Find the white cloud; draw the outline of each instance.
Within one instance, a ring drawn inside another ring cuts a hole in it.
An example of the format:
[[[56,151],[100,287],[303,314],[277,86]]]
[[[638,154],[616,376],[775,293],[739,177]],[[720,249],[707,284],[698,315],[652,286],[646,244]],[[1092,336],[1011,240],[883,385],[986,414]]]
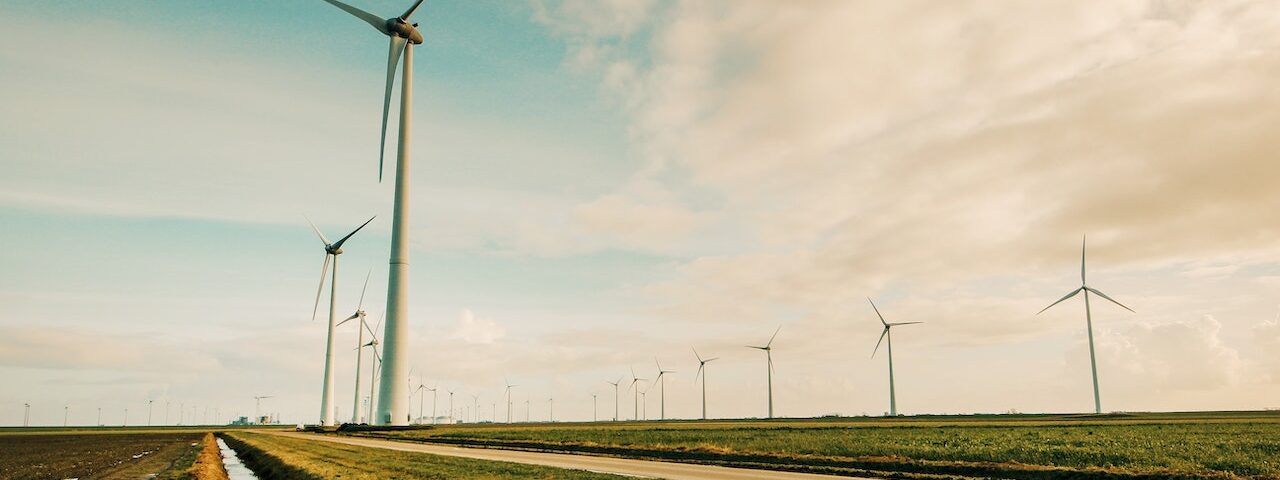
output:
[[[464,309],[460,314],[450,335],[453,338],[460,339],[470,344],[492,344],[506,336],[506,329],[491,319],[476,316],[470,309]]]

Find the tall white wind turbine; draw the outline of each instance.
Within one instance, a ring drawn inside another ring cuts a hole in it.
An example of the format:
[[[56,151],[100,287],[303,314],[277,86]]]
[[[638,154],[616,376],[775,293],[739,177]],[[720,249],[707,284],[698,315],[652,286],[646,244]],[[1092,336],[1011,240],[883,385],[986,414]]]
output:
[[[703,359],[694,348],[695,357],[699,360],[699,368],[694,380],[696,383],[701,376],[702,381],[702,419],[707,420],[706,399],[706,382],[705,365],[714,360],[718,359],[718,357]]]
[[[338,327],[351,320],[358,320],[357,331],[358,329],[357,348],[357,361],[355,371],[355,377],[353,390],[354,394],[351,424],[358,424],[361,411],[360,404],[360,380],[361,376],[360,372],[364,342],[363,338],[364,332],[368,327],[365,321],[366,313],[363,309],[363,299],[367,290],[368,283],[371,276],[372,269],[370,269],[365,281],[358,304],[357,310],[350,316],[338,323]]]
[[[324,0],[367,23],[380,33],[389,37],[390,41],[385,90],[379,165],[379,182],[382,177],[382,167],[385,150],[386,129],[392,90],[398,63],[403,59],[399,128],[391,246],[387,301],[388,314],[383,337],[385,357],[382,368],[377,413],[373,424],[406,425],[409,415],[407,402],[399,401],[406,398],[401,381],[407,359],[408,295],[408,170],[409,166],[412,98],[413,45],[422,44],[424,40],[415,23],[409,23],[410,18],[423,1],[418,0],[401,15],[385,19],[336,0]]]
[[[1089,294],[1093,293],[1131,312],[1136,313],[1128,307],[1111,298],[1102,292],[1087,285],[1085,263],[1085,238],[1082,237],[1081,272],[1081,287],[1072,291],[1060,299],[1041,310],[1037,315],[1062,302],[1082,292],[1084,293],[1086,312],[1087,329],[1091,366],[1096,415],[1102,413],[1100,398],[1092,325]]]
[[[660,395],[660,420],[665,420],[665,374],[672,373],[677,373],[674,371],[663,370],[660,363],[655,356],[655,363],[658,369],[658,374],[654,382],[659,383]]]
[[[924,323],[922,322],[909,322],[887,323],[884,319],[871,299],[867,298],[883,326],[882,333],[871,356],[873,357],[877,352],[881,342],[888,338],[887,348],[888,352],[889,378],[890,404],[890,417],[897,417],[893,366],[891,328],[897,326]]]
[[[355,234],[371,222],[375,217],[371,218],[336,242],[330,242],[308,218],[308,222],[323,243],[325,252],[322,274],[313,309],[313,322],[316,314],[326,278],[330,274],[329,269],[330,261],[332,257],[330,304],[322,395],[320,420],[322,425],[331,427],[334,423],[335,412],[334,395],[334,330],[336,326],[336,301],[338,256],[343,252],[341,248],[343,244]]]
[[[772,391],[772,374],[774,369],[771,357],[771,346],[772,342],[780,330],[780,325],[778,328],[765,346],[752,346],[748,345],[747,348],[751,348],[761,350],[765,352],[767,356],[767,381],[768,403],[768,418],[774,418],[774,405]]]

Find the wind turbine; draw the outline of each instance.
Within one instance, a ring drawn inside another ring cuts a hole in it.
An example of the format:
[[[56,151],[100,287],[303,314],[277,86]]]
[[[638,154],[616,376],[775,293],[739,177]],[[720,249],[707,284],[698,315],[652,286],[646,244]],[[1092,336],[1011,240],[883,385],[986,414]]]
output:
[[[663,370],[657,358],[655,356],[655,363],[657,364],[658,372],[655,382],[661,384],[659,385],[660,391],[660,420],[665,420],[665,383],[664,376],[668,373],[677,373],[674,371]]]
[[[68,423],[69,410],[69,406],[64,406],[64,425],[63,423],[64,428],[67,427]]]
[[[640,397],[639,399],[640,391],[635,385],[639,382],[644,381],[648,379],[637,378],[633,367],[631,373],[633,377],[633,381],[629,384],[629,389],[634,391],[633,396],[633,419],[638,420],[640,419],[639,413]]]
[[[325,251],[321,277],[313,310],[313,322],[318,308],[325,280],[329,273],[330,256],[332,259],[332,274],[329,319],[328,325],[321,407],[321,422],[325,427],[334,425],[335,410],[333,384],[334,386],[334,330],[336,326],[336,284],[338,257],[343,252],[341,248],[344,243],[376,217],[372,217],[363,224],[336,242],[330,242],[308,218],[308,222],[323,243]]]
[[[509,380],[504,378],[504,380],[506,387],[504,394],[507,399],[507,423],[511,423],[512,406],[511,391],[512,388],[519,385],[510,384]]]
[[[358,320],[357,331],[358,329],[357,354],[357,361],[355,372],[352,418],[351,423],[355,424],[359,424],[360,404],[360,369],[362,361],[363,346],[364,342],[363,338],[364,330],[368,328],[365,321],[366,313],[363,309],[363,299],[367,290],[368,283],[371,276],[372,269],[370,269],[365,281],[358,304],[357,310],[350,316],[338,323],[337,326],[340,326],[351,320]]]
[[[418,0],[400,16],[385,19],[336,0],[324,0],[369,24],[380,33],[390,38],[385,89],[379,167],[379,182],[382,177],[382,166],[385,155],[386,126],[397,65],[403,56],[403,63],[397,159],[397,172],[395,186],[387,304],[388,314],[384,335],[386,357],[380,391],[377,424],[401,424],[401,419],[407,419],[408,405],[398,402],[403,396],[399,386],[407,356],[408,288],[408,216],[409,196],[408,185],[412,100],[413,45],[422,44],[424,40],[415,23],[410,24],[409,19],[423,1]]]
[[[453,399],[455,391],[446,389],[447,393],[449,393],[449,401],[450,411],[448,417],[448,423],[453,425],[454,421],[454,406]]]
[[[368,416],[369,423],[373,423],[374,394],[376,386],[380,383],[378,374],[382,358],[377,347],[379,343],[376,332],[380,327],[385,313],[385,309],[382,315],[381,314],[377,324],[370,332],[372,340],[359,348],[371,347],[374,353],[374,360],[371,364],[371,373],[370,390],[369,399],[370,397]],[[369,328],[366,323],[364,328]]]
[[[553,396],[548,398],[549,410],[549,422],[554,422],[554,400]]]
[[[768,418],[773,418],[774,409],[772,391],[772,374],[774,369],[771,357],[771,346],[772,342],[780,330],[780,325],[778,328],[765,346],[752,346],[748,345],[747,347],[764,351],[767,356],[767,378],[768,400]]]
[[[718,357],[704,359],[697,353],[696,349],[692,349],[699,362],[699,368],[694,380],[696,383],[700,376],[702,380],[702,419],[707,420],[706,405],[706,384],[705,365],[714,360],[718,359]]]
[[[1102,414],[1101,406],[1093,335],[1089,294],[1093,293],[1135,314],[1136,312],[1108,296],[1102,292],[1087,285],[1085,263],[1085,238],[1082,237],[1081,272],[1081,286],[1040,311],[1037,315],[1062,302],[1082,292],[1085,300],[1087,328],[1095,405],[1095,414]]]
[[[593,401],[593,422],[598,421],[598,401],[596,392],[591,394]]]
[[[891,328],[897,326],[924,323],[922,322],[909,322],[887,323],[884,319],[871,299],[867,298],[879,318],[883,326],[882,334],[872,354],[873,358],[883,340],[888,339],[888,343],[887,347],[888,351],[890,401],[890,417],[897,417],[892,357],[892,347]]]
[[[148,405],[148,416],[147,425],[151,427],[152,413],[152,407],[154,400],[149,400],[147,401]]]
[[[478,407],[478,402],[479,394],[473,394],[473,406],[472,421],[475,423],[479,423],[479,419],[480,411]]]
[[[31,407],[30,403],[24,403],[24,417],[23,426],[28,428],[29,424],[29,419],[30,407]]]
[[[607,381],[605,382],[615,387],[615,414],[612,421],[618,421],[619,405],[619,385],[622,379],[622,376],[616,381],[611,382]]]

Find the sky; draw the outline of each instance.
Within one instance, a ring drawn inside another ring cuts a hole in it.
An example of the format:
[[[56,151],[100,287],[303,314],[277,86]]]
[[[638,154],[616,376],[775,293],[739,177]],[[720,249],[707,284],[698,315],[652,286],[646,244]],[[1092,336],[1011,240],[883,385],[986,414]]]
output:
[[[412,382],[440,386],[437,412],[479,404],[480,418],[504,420],[503,382],[515,383],[516,418],[547,419],[553,397],[556,420],[589,420],[613,415],[613,381],[623,378],[618,410],[632,417],[631,375],[653,380],[662,361],[667,417],[699,415],[696,350],[708,358],[708,415],[758,418],[766,414],[765,357],[754,349],[774,332],[774,399],[777,416],[878,415],[888,410],[887,367],[871,297],[889,322],[925,322],[894,330],[894,363],[899,413],[1088,412],[1093,408],[1083,304],[1077,297],[1037,316],[1036,312],[1078,286],[1081,238],[1088,235],[1088,282],[1137,313],[1098,300],[1091,304],[1104,411],[1280,409],[1280,275],[1280,134],[1280,3],[1244,1],[931,2],[927,1],[427,1],[416,16],[427,42],[415,49],[409,321]],[[33,423],[88,424],[142,423],[150,399],[154,423],[176,422],[179,408],[220,420],[254,412],[254,395],[289,424],[318,421],[327,311],[310,319],[323,249],[305,220],[311,217],[331,239],[378,215],[344,247],[338,274],[338,316],[355,311],[366,274],[365,311],[380,312],[385,298],[393,181],[377,182],[378,133],[386,59],[385,37],[333,7],[318,1],[251,2],[10,0],[0,4],[0,380],[0,425],[19,425],[28,402]],[[338,418],[351,416],[356,332],[351,323],[336,331]],[[405,1],[353,0],[353,5],[387,17],[403,12]],[[657,418],[662,395],[646,380],[645,414]],[[410,403],[431,413],[429,394]]]

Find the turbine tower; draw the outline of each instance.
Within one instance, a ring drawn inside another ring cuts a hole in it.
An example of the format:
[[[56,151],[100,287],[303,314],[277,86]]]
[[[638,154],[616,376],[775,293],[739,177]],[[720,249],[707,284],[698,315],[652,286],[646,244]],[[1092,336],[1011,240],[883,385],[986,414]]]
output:
[[[622,376],[616,381],[607,381],[605,382],[615,387],[615,414],[613,417],[613,421],[618,421],[619,411],[619,385],[622,379]]]
[[[891,328],[897,326],[924,323],[922,322],[910,322],[888,323],[886,322],[871,299],[867,298],[879,318],[883,326],[882,333],[871,356],[874,357],[880,345],[887,337],[889,342],[887,346],[888,352],[889,378],[890,406],[890,417],[897,417],[892,356],[892,347]]]
[[[407,423],[409,405],[399,401],[405,398],[399,378],[403,378],[407,358],[408,298],[408,250],[409,246],[408,209],[408,169],[409,165],[412,98],[413,45],[421,45],[424,40],[415,23],[411,24],[409,19],[423,1],[418,0],[401,15],[385,19],[336,0],[325,1],[366,22],[379,32],[390,38],[385,89],[379,164],[379,182],[382,177],[382,166],[385,155],[386,129],[392,90],[398,62],[403,58],[399,127],[391,245],[387,300],[388,315],[383,336],[385,357],[382,368],[377,413],[374,423],[381,425],[402,425]]]
[[[323,243],[325,251],[321,277],[313,310],[313,322],[315,317],[323,290],[325,280],[329,273],[330,258],[332,257],[332,274],[329,317],[328,325],[321,407],[321,423],[325,426],[333,426],[335,414],[334,393],[334,330],[336,326],[336,284],[338,257],[343,252],[341,248],[346,241],[372,221],[375,217],[371,218],[336,242],[331,243],[308,218],[308,222]]]
[[[705,365],[714,360],[718,359],[718,357],[708,358],[710,359],[704,359],[693,349],[695,356],[699,362],[699,368],[694,380],[696,383],[701,376],[702,381],[702,419],[707,420],[706,405],[706,382]]]
[[[357,355],[357,361],[355,371],[355,377],[353,390],[354,394],[351,424],[359,424],[360,409],[360,369],[362,362],[362,357],[364,341],[363,338],[364,331],[367,327],[365,320],[366,312],[362,309],[363,301],[371,275],[372,269],[370,269],[365,281],[358,304],[357,310],[350,316],[338,323],[338,327],[351,320],[358,320]]]
[[[1095,414],[1102,414],[1101,406],[1093,335],[1089,294],[1093,293],[1131,312],[1136,313],[1128,307],[1111,298],[1102,292],[1087,285],[1085,265],[1085,238],[1082,237],[1081,272],[1081,286],[1040,311],[1037,315],[1062,302],[1078,294],[1083,291],[1086,311],[1087,332],[1088,336],[1095,406]]]
[[[768,418],[774,418],[774,405],[772,393],[772,374],[774,369],[771,357],[771,346],[772,342],[780,330],[780,325],[778,328],[765,346],[752,346],[748,345],[747,348],[751,348],[761,350],[765,352],[767,357],[767,379],[768,401]]]
[[[659,383],[660,393],[660,420],[665,420],[665,383],[664,376],[668,373],[677,373],[674,371],[669,371],[663,370],[657,358],[655,356],[655,362],[658,369],[658,374],[655,380],[655,382]]]

